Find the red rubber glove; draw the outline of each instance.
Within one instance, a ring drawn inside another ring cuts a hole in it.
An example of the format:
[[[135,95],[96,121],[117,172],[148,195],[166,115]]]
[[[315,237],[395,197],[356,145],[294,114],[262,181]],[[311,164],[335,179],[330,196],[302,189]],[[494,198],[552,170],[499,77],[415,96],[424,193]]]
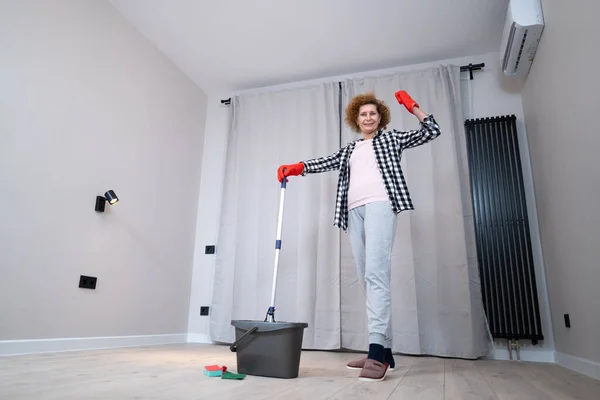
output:
[[[296,176],[301,175],[304,169],[304,164],[302,163],[297,163],[295,164],[285,165],[281,165],[278,169],[278,179],[280,183],[281,183],[284,178],[284,177],[291,176]],[[287,178],[285,182],[288,182]]]
[[[419,107],[419,105],[410,97],[406,91],[403,90],[395,92],[395,96],[396,98],[399,103],[405,106],[407,110],[411,113],[413,113],[413,107]]]

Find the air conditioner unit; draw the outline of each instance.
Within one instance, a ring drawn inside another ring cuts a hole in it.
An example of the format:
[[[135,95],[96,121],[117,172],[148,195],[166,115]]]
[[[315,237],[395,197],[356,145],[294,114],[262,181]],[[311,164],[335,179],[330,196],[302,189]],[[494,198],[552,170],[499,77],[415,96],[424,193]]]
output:
[[[502,38],[501,51],[501,66],[505,75],[512,76],[524,76],[528,74],[538,47],[539,41],[544,28],[544,22],[541,3],[541,0],[510,0]]]

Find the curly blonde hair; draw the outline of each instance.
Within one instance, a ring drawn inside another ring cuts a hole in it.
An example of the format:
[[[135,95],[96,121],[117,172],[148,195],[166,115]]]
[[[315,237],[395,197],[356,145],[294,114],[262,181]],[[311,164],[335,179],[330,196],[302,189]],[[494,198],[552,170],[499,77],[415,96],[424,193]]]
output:
[[[380,121],[377,129],[385,129],[391,120],[390,111],[387,105],[382,101],[376,98],[375,94],[371,92],[363,94],[359,94],[352,99],[346,108],[345,115],[345,122],[355,133],[360,133],[360,128],[357,122],[360,108],[364,105],[370,104],[375,105],[380,116]]]

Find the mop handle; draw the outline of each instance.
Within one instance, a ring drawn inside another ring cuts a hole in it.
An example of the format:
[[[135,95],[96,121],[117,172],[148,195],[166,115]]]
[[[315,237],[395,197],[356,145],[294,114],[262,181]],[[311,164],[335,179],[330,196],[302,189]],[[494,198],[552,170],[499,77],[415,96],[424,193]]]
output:
[[[278,222],[276,240],[276,250],[281,249],[281,236],[283,217],[283,210],[285,194],[286,184],[286,178],[285,175],[281,182],[280,203],[278,218]],[[285,173],[285,168],[284,171]]]
[[[275,322],[274,316],[277,280],[279,263],[279,254],[281,247],[282,242],[281,239],[282,226],[286,184],[286,177],[284,176],[281,183],[280,200],[277,230],[275,248],[274,271],[272,288],[271,303],[267,315],[269,322]]]

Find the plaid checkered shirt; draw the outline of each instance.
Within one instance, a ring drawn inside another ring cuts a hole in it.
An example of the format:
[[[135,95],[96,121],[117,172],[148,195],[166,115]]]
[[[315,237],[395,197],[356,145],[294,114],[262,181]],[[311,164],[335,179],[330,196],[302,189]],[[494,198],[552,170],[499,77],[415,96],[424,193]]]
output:
[[[441,134],[439,127],[432,115],[428,115],[420,124],[420,130],[399,131],[394,129],[386,132],[379,130],[373,138],[373,147],[378,166],[382,173],[382,178],[394,212],[398,215],[401,211],[414,209],[401,167],[401,157],[404,150],[422,145],[431,141]],[[361,138],[349,143],[331,155],[302,161],[304,168],[302,175],[338,170],[339,174],[337,188],[336,202],[333,225],[347,231],[348,215],[349,161],[357,142],[365,140]]]

